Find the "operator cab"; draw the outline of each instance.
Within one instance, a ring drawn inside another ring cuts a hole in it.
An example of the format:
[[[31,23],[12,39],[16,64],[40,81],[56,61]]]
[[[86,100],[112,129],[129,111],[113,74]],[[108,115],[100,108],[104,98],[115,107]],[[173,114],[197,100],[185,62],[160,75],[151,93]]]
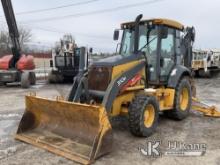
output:
[[[122,23],[121,28],[123,32],[122,39],[120,45],[119,54],[124,57],[136,55],[141,52],[146,58],[149,65],[147,69],[148,73],[148,79],[150,84],[167,84],[169,78],[172,71],[175,66],[182,63],[180,42],[181,44],[181,34],[183,33],[184,27],[183,25],[175,21],[166,19],[152,19],[148,20],[144,20],[139,22],[138,29],[138,39],[136,42],[135,35],[135,22]],[[114,34],[114,40],[117,40],[119,37],[119,30],[116,30]],[[138,50],[135,50],[135,44],[139,45],[138,46]]]

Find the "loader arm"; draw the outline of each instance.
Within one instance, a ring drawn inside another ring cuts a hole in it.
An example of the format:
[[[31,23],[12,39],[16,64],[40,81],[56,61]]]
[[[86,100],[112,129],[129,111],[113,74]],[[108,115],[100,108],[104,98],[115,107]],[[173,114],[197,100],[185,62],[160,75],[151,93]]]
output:
[[[106,91],[107,92],[99,92],[103,99],[102,101],[102,105],[108,113],[110,113],[114,101],[117,96],[122,88],[128,83],[128,81],[135,77],[135,75],[143,69],[146,65],[146,61],[144,60],[138,64],[127,71],[126,71],[110,82],[110,83]],[[80,98],[82,95],[86,96],[86,101],[84,102],[88,103],[92,100],[88,100],[90,99],[88,85],[88,80],[86,76],[82,75],[78,75],[75,79],[71,90],[68,99],[68,101],[73,102],[80,102]],[[95,92],[98,93],[98,91]]]
[[[211,117],[220,117],[220,110],[219,112],[215,106],[210,106],[202,102],[196,98],[192,98],[193,102],[192,106],[192,110],[200,112],[204,114],[204,116]]]
[[[111,107],[112,109],[113,102],[119,93],[122,88],[128,83],[128,81],[135,77],[135,75],[139,72],[146,66],[146,62],[144,60],[137,65],[129,70],[121,74],[119,77],[112,81],[108,87],[107,91],[102,102],[102,106],[105,107],[105,108],[108,113],[111,112]]]

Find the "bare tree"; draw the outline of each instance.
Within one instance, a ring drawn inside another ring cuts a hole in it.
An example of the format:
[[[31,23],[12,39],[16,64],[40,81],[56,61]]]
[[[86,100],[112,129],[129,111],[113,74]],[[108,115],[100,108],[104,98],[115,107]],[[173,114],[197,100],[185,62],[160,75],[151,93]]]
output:
[[[71,34],[67,34],[63,35],[63,37],[64,38],[60,39],[61,44],[61,48],[66,45],[70,44],[70,43],[74,45],[76,45],[74,36]]]
[[[0,32],[0,56],[7,54],[10,54],[11,52],[11,43],[9,34],[7,30],[3,29],[1,29]],[[30,29],[22,27],[19,27],[19,32],[20,36],[19,39],[21,47],[21,49],[24,49],[25,45],[25,43],[30,42],[32,39],[32,34]],[[24,51],[26,50],[22,50]]]
[[[74,36],[71,34],[64,34],[62,38],[61,37],[60,41],[55,43],[55,47],[54,47],[56,54],[62,54],[65,49],[73,48],[77,47],[77,44],[76,44]]]
[[[0,33],[0,55],[6,54],[10,52],[10,43],[9,36],[5,31],[1,30]]]
[[[65,34],[63,37],[63,39],[60,39],[70,43],[75,43],[75,40],[73,35],[71,34]]]
[[[25,44],[26,43],[31,41],[32,40],[32,36],[33,36],[30,29],[22,27],[19,27],[19,32],[20,36],[19,41],[20,41],[21,49],[23,49]]]

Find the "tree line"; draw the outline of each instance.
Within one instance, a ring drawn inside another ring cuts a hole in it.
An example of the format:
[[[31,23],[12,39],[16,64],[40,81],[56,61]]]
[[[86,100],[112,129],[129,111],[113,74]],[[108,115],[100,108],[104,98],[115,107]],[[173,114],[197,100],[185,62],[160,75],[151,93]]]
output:
[[[6,55],[7,54],[11,54],[11,41],[8,30],[7,30],[3,28],[1,28],[0,31],[0,56]],[[24,53],[28,51],[28,47],[24,44],[29,42],[31,41],[33,36],[31,30],[27,28],[20,26],[19,29],[19,35],[20,33],[19,39],[22,51],[23,53],[24,51]]]

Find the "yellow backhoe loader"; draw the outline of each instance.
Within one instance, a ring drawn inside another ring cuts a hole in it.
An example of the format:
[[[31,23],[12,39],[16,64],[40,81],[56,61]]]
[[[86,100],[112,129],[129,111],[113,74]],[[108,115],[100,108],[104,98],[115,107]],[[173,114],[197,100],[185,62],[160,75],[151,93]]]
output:
[[[181,24],[175,21],[166,19],[156,19],[142,20],[142,15],[139,15],[134,22],[122,23],[121,28],[123,34],[118,55],[99,60],[91,65],[86,73],[80,72],[74,80],[73,86],[66,102],[62,99],[52,100],[45,99],[34,95],[26,96],[26,109],[21,121],[16,135],[16,139],[29,143],[52,152],[83,164],[91,164],[99,157],[111,151],[113,137],[110,119],[117,116],[127,115],[130,131],[133,135],[141,137],[148,137],[154,132],[158,124],[159,112],[167,116],[176,120],[180,120],[184,119],[188,116],[191,109],[197,110],[204,113],[205,115],[219,117],[220,115],[216,108],[203,105],[195,98],[195,87],[193,79],[191,75],[192,45],[195,38],[195,32],[194,28],[185,27]],[[119,30],[116,30],[114,34],[115,41],[119,38]]]

